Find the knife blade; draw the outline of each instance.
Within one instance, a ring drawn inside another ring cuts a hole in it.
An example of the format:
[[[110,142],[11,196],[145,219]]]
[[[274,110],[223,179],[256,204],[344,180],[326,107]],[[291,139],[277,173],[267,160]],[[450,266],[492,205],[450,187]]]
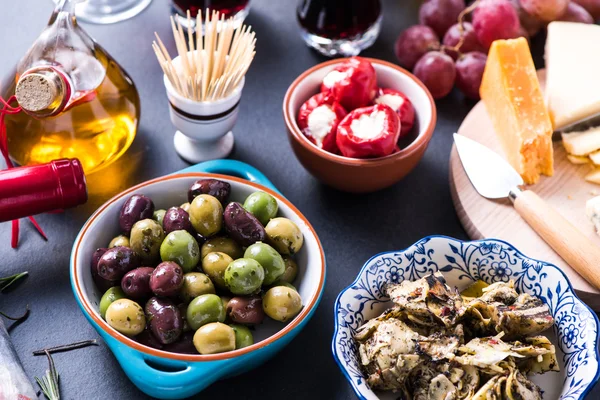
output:
[[[600,290],[600,248],[593,244],[591,240],[531,190],[521,190],[523,180],[514,168],[499,155],[488,148],[466,137],[455,133],[454,139],[459,156],[467,175],[477,192],[484,197],[494,199],[509,197],[518,213],[542,239],[546,241],[569,265],[591,284]]]
[[[479,194],[487,198],[495,199],[508,197],[511,190],[518,187],[524,183],[521,177],[517,172],[505,159],[495,152],[475,141],[464,136],[454,133],[454,139],[459,156],[467,174],[471,182]]]
[[[598,113],[587,117],[583,119],[570,124],[558,129],[553,132],[553,139],[560,139],[562,133],[567,133],[583,131],[600,126],[600,113]]]

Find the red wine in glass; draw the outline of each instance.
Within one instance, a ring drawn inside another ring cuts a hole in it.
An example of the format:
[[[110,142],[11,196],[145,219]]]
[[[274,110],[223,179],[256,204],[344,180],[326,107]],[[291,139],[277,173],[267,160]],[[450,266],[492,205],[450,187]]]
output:
[[[179,17],[178,20],[183,24],[181,25],[187,24],[186,14],[187,10],[190,10],[191,17],[195,18],[198,12],[201,11],[203,18],[206,9],[218,11],[226,18],[233,17],[235,21],[241,24],[247,15],[249,10],[249,6],[250,0],[172,0],[172,5],[173,9]]]
[[[352,56],[369,47],[374,43],[380,31],[381,19],[381,5],[380,0],[300,0],[297,11],[297,16],[301,29],[302,36],[307,44],[327,56]]]

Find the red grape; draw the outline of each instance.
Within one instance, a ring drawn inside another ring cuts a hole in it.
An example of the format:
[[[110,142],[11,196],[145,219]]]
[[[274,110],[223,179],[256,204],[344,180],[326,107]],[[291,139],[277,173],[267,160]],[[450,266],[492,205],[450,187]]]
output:
[[[581,6],[575,3],[571,2],[568,5],[567,10],[558,20],[560,21],[577,22],[588,24],[594,24],[594,18]]]
[[[425,85],[429,90],[435,99],[439,99],[446,96],[453,88],[456,76],[456,70],[453,59],[450,56],[439,51],[433,51],[425,54],[417,63],[414,69],[414,73]]]
[[[475,51],[464,54],[456,61],[456,86],[468,97],[474,99],[480,99],[479,91],[487,59],[487,57],[485,53]]]
[[[527,33],[527,37],[535,36],[534,35],[539,32],[544,25],[544,22],[533,16],[527,13],[522,7],[519,0],[510,0],[513,6],[516,10],[522,27]]]
[[[522,8],[530,15],[536,17],[545,22],[551,22],[556,20],[562,16],[566,11],[569,1],[570,0],[520,0]]]
[[[600,0],[571,0],[574,2],[582,6],[595,20],[600,19]]]
[[[463,31],[462,35],[464,35],[463,42],[459,49],[460,53],[465,53],[473,51],[485,51],[485,50],[478,40],[474,30],[472,24],[468,22],[463,22],[462,27],[463,27]],[[443,39],[443,45],[450,47],[455,47],[459,42],[461,38],[461,34],[458,22],[450,28],[446,33]],[[456,60],[458,57],[458,53],[453,50],[445,49],[446,53]]]
[[[477,7],[473,13],[473,26],[479,42],[487,49],[491,46],[492,42],[499,39],[507,39],[519,37],[520,29],[520,24],[517,12],[508,0],[481,0]]]
[[[446,32],[457,20],[460,13],[465,7],[465,0],[427,0],[420,6],[419,13],[419,18],[420,24],[430,26],[437,33],[439,37],[443,37]]]
[[[426,52],[439,49],[440,43],[439,39],[435,32],[429,27],[424,25],[417,25],[410,27],[400,34],[395,45],[395,54],[401,66],[408,69],[412,70],[417,62]]]

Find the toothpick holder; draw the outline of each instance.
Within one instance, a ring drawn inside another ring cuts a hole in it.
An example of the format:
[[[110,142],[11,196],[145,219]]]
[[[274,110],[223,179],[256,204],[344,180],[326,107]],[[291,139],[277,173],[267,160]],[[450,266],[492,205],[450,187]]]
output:
[[[234,144],[234,138],[232,130],[237,120],[239,103],[245,81],[244,77],[228,97],[213,101],[194,101],[180,95],[173,87],[168,78],[164,75],[164,83],[169,101],[169,109],[171,122],[177,129],[174,138],[174,147],[179,156],[193,164],[214,159],[226,158],[232,151]]]

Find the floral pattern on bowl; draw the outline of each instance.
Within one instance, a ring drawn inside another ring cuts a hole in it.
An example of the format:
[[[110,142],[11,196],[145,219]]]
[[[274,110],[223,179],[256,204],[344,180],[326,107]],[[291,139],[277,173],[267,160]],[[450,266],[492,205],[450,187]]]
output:
[[[369,319],[378,315],[392,304],[384,293],[385,283],[392,282],[413,281],[438,270],[443,273],[449,285],[464,289],[475,280],[480,279],[490,284],[495,282],[513,279],[519,292],[526,292],[539,297],[548,305],[555,320],[552,330],[545,333],[556,347],[561,369],[560,373],[549,373],[535,376],[531,379],[540,386],[545,400],[581,400],[599,378],[598,331],[598,318],[575,294],[565,275],[554,265],[528,258],[507,242],[492,239],[466,242],[443,236],[429,236],[402,251],[382,253],[373,257],[364,265],[355,281],[340,293],[334,305],[335,329],[332,344],[333,356],[360,399],[397,399],[393,392],[374,392],[367,385],[360,369],[356,346],[353,337],[358,327]]]

